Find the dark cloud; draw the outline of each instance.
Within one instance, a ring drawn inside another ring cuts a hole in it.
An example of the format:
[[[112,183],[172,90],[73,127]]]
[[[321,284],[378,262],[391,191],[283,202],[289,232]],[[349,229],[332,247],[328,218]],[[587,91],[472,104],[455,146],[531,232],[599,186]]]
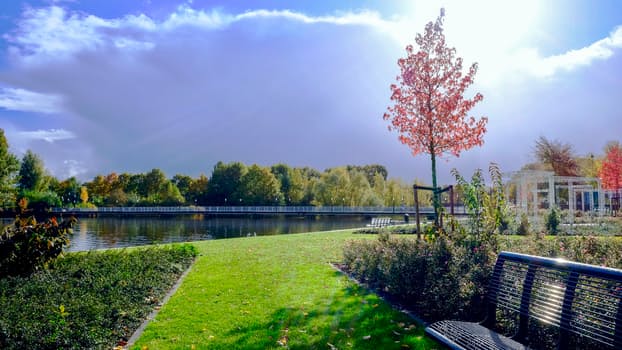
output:
[[[43,155],[49,168],[59,170],[78,164],[88,170],[83,177],[115,171],[143,172],[155,167],[163,169],[168,175],[208,173],[217,160],[269,164],[281,162],[320,169],[347,164],[381,163],[389,167],[390,175],[428,180],[430,176],[428,155],[412,158],[407,148],[398,142],[396,134],[388,132],[382,116],[389,102],[389,87],[397,72],[396,59],[404,53],[396,40],[377,26],[365,24],[310,23],[285,16],[261,16],[235,20],[219,26],[190,24],[170,27],[142,18],[146,25],[110,26],[91,30],[97,43],[69,42],[64,54],[56,55],[35,46],[15,56],[12,66],[1,73],[0,81],[11,87],[62,97],[62,106],[56,118],[57,126],[74,134],[76,139],[31,144],[32,148]],[[485,101],[478,106],[475,115],[487,115],[490,120],[484,146],[464,153],[461,158],[438,164],[441,181],[450,182],[449,169],[455,166],[469,174],[476,167],[487,167],[490,161],[499,162],[505,170],[515,170],[528,160],[531,145],[540,134],[575,144],[579,152],[598,151],[607,139],[619,139],[620,128],[613,125],[612,101],[620,100],[617,92],[601,92],[600,88],[615,88],[621,79],[607,80],[607,76],[593,76],[589,69],[581,78],[589,81],[588,86],[604,85],[597,89],[585,91],[585,84],[568,74],[557,80],[521,80],[530,86],[514,84],[484,88]],[[604,62],[606,73],[619,66],[619,59]],[[584,96],[594,103],[579,103],[577,96]]]

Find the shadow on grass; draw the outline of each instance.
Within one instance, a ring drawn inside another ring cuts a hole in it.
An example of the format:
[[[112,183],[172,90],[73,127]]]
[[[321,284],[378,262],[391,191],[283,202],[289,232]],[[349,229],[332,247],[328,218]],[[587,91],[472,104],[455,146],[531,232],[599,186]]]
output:
[[[377,296],[349,281],[340,273],[337,274],[347,282],[347,286],[338,292],[331,301],[320,303],[320,307],[313,309],[287,307],[281,308],[270,315],[270,321],[265,323],[255,323],[232,330],[228,339],[235,339],[233,344],[211,344],[221,348],[258,349],[277,349],[281,348],[296,349],[441,349],[440,345],[423,335],[423,328],[407,316],[394,310]]]

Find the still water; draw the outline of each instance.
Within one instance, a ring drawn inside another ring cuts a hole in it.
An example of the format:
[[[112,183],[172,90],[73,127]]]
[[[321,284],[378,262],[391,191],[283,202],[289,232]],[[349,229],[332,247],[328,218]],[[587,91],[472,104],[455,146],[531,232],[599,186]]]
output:
[[[285,216],[275,217],[218,217],[198,215],[183,215],[179,216],[145,217],[113,217],[79,218],[71,236],[71,244],[67,250],[72,251],[79,251],[134,246],[150,244],[256,236],[284,234],[353,228],[365,226],[370,220],[362,216],[298,217]],[[1,224],[6,225],[10,223],[11,219],[2,219]]]

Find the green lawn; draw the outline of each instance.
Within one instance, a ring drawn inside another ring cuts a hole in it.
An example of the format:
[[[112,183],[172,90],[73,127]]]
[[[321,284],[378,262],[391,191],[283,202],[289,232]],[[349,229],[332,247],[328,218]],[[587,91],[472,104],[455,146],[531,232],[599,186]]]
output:
[[[340,261],[343,243],[349,239],[363,239],[376,236],[353,235],[350,231],[285,235],[210,241],[194,243],[199,250],[200,256],[176,293],[161,310],[156,319],[150,323],[132,349],[257,349],[431,349],[441,347],[423,335],[423,329],[415,324],[405,315],[394,310],[375,295],[360,288],[330,266],[329,262]]]

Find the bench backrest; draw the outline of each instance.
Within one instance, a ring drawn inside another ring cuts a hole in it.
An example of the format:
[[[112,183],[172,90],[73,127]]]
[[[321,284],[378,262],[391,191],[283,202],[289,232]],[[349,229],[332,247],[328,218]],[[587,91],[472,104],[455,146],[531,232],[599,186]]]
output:
[[[622,348],[622,270],[607,268],[553,259],[508,252],[501,252],[497,260],[489,288],[488,301],[493,307],[489,308],[488,319],[494,322],[497,308],[510,310],[519,314],[519,338],[527,335],[529,319],[536,319],[546,324],[560,328],[560,342],[566,342],[568,333],[573,333],[614,348]]]

